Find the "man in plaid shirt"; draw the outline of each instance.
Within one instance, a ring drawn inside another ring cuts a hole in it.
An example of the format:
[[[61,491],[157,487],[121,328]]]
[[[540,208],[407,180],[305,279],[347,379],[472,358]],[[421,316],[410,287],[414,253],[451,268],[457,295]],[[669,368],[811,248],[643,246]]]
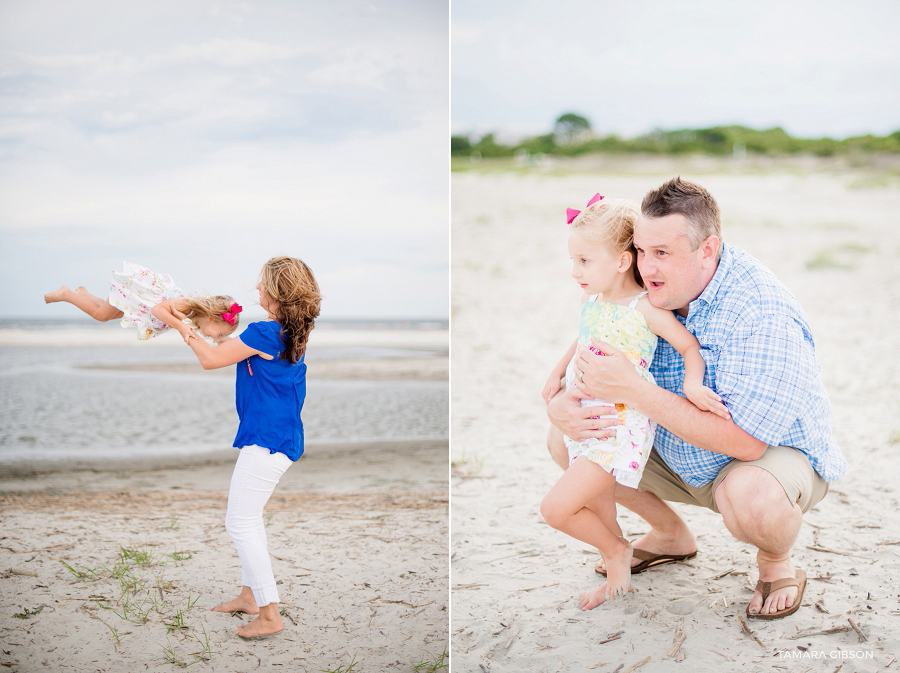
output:
[[[831,407],[820,380],[812,335],[798,302],[768,269],[742,250],[722,244],[719,210],[712,196],[701,186],[676,178],[646,195],[633,233],[638,265],[653,305],[671,310],[699,340],[707,368],[704,384],[716,391],[730,411],[731,420],[698,409],[682,395],[683,362],[671,346],[660,339],[651,367],[657,386],[640,378],[627,358],[610,344],[594,342],[607,357],[598,357],[585,350],[575,362],[578,389],[558,394],[547,406],[553,427],[548,442],[553,457],[564,469],[568,461],[561,434],[577,440],[613,436],[615,419],[597,418],[596,413],[616,414],[614,408],[580,407],[580,398],[597,398],[631,405],[659,424],[653,450],[637,490],[617,485],[616,501],[646,519],[652,530],[633,543],[632,573],[696,556],[696,538],[668,500],[702,506],[719,513],[733,536],[758,548],[759,583],[747,609],[748,618],[773,619],[790,615],[799,608],[806,582],[805,573],[791,564],[791,549],[802,522],[802,514],[819,501],[848,467],[833,436]]]

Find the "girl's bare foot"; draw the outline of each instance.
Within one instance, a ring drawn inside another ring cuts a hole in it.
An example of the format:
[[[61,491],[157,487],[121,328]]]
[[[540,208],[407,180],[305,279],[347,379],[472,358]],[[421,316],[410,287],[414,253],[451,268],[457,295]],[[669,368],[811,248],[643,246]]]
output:
[[[277,603],[271,603],[260,610],[259,615],[248,623],[238,628],[238,635],[243,638],[249,639],[262,638],[281,632],[284,627]]]
[[[45,303],[52,303],[56,302],[65,301],[65,295],[71,290],[66,286],[60,286],[57,290],[51,292],[44,295],[44,299]]]
[[[242,593],[236,598],[227,602],[211,608],[211,611],[226,612],[234,613],[239,612],[250,614],[258,614],[259,610],[251,594],[249,601]]]
[[[625,538],[618,538],[622,541],[616,548],[607,552],[605,556],[607,575],[607,581],[597,588],[587,592],[581,596],[580,606],[583,611],[590,610],[608,600],[616,600],[623,598],[630,589],[632,548]]]

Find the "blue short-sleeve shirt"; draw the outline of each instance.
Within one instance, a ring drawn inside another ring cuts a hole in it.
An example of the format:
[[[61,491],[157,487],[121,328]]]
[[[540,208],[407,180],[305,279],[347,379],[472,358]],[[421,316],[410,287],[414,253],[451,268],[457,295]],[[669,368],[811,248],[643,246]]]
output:
[[[252,444],[267,448],[272,452],[281,452],[294,461],[302,455],[304,446],[303,426],[300,415],[306,394],[306,366],[303,356],[293,365],[278,356],[286,347],[280,335],[281,325],[274,321],[262,321],[249,324],[238,337],[245,345],[273,357],[270,361],[256,354],[236,364],[236,408],[240,420],[233,446],[241,448]]]
[[[706,368],[704,383],[720,395],[735,423],[752,436],[768,444],[793,447],[804,453],[817,473],[827,482],[833,482],[845,472],[847,464],[833,436],[831,407],[820,378],[812,334],[798,302],[774,274],[746,252],[726,245],[716,272],[701,295],[690,304],[687,318],[675,315],[699,341]],[[712,481],[732,457],[695,447],[659,425],[653,445],[665,462],[689,484],[698,487]],[[681,355],[660,338],[650,369],[658,385],[683,397],[684,364]]]

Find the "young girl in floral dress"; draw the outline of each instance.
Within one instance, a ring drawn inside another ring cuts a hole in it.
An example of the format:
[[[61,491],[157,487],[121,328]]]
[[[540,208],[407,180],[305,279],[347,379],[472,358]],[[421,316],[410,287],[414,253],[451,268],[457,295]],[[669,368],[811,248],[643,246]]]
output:
[[[568,209],[567,218],[571,227],[568,246],[573,263],[572,275],[584,291],[579,336],[553,370],[541,395],[548,402],[561,388],[563,379],[567,388],[573,388],[580,373],[573,367],[577,348],[603,355],[591,344],[591,338],[611,344],[625,353],[641,376],[652,382],[649,369],[658,336],[668,341],[685,360],[684,395],[700,409],[729,416],[719,397],[702,383],[706,367],[697,341],[670,311],[651,306],[636,264],[636,254],[632,240],[633,228],[638,212],[628,202],[607,200],[596,194],[583,212]],[[632,550],[616,521],[615,484],[636,489],[653,444],[655,424],[647,417],[629,406],[582,398],[582,406],[615,407],[618,425],[612,438],[575,441],[565,437],[570,465],[542,502],[540,511],[549,525],[599,549],[607,570],[607,582],[581,596],[580,609],[589,610],[609,599],[621,598],[630,588]]]
[[[194,295],[188,296],[176,286],[169,275],[156,273],[136,264],[125,262],[123,271],[110,273],[110,289],[106,300],[90,294],[83,286],[71,291],[66,285],[44,296],[45,303],[66,302],[72,304],[97,321],[104,322],[119,319],[122,327],[136,327],[138,340],[148,340],[174,327],[183,337],[189,329],[196,328],[204,336],[218,343],[234,332],[238,324],[238,315],[242,310],[232,297],[223,295],[213,296]]]

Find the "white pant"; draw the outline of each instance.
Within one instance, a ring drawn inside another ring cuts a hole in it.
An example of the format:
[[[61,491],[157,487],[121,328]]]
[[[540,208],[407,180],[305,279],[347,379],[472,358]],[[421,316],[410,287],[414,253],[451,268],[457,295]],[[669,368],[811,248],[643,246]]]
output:
[[[244,447],[240,450],[230,485],[225,523],[226,530],[233,540],[241,562],[242,570],[242,585],[250,587],[258,607],[280,602],[267,548],[267,541],[262,514],[264,507],[282,475],[293,462],[283,453],[270,453],[269,449],[253,445]]]

